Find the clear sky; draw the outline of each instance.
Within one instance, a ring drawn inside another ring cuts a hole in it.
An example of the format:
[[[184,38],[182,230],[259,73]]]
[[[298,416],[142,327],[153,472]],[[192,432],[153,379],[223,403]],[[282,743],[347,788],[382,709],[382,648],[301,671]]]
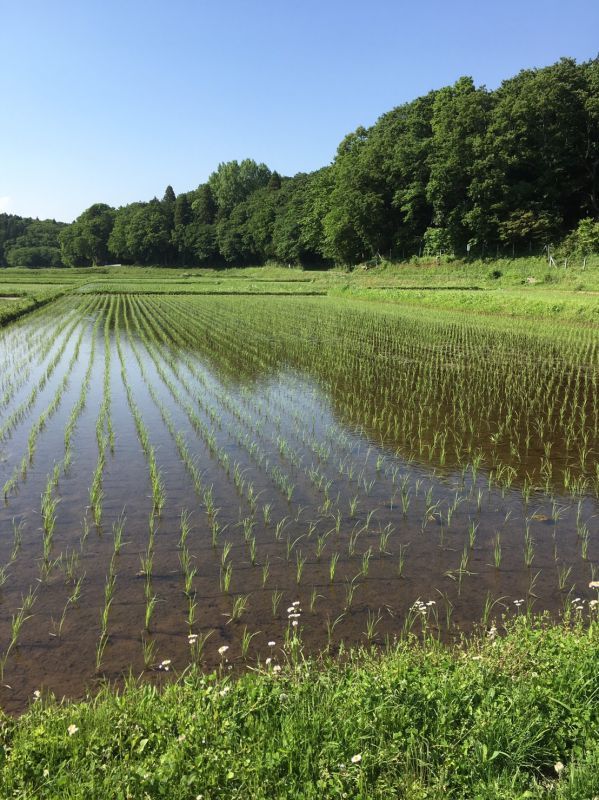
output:
[[[491,89],[522,68],[548,65],[563,55],[586,61],[599,53],[599,0],[430,0],[423,2],[396,0],[211,0],[27,0],[0,0],[0,211],[69,221],[95,201],[117,205],[161,195],[169,182],[178,193],[198,186],[221,161],[251,157],[287,175],[329,164],[342,137],[359,125],[369,125],[393,107],[467,74]]]

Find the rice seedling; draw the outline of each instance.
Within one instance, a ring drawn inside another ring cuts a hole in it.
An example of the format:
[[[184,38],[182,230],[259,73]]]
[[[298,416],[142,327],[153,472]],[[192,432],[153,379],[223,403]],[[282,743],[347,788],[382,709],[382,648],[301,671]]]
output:
[[[363,635],[364,635],[369,643],[375,639],[377,634],[377,628],[383,618],[379,608],[376,613],[369,608],[366,625],[366,629]]]
[[[339,559],[339,552],[336,551],[331,554],[331,557],[329,567],[329,578],[331,585],[334,581],[337,564]]]
[[[123,544],[122,538],[124,530],[126,519],[123,511],[118,519],[114,522],[112,527],[113,539],[113,549],[115,555],[119,555]]]
[[[183,509],[181,512],[180,521],[180,534],[178,546],[181,549],[185,547],[191,528],[191,515],[187,509]]]
[[[198,603],[190,593],[188,593],[188,609],[186,621],[188,626],[191,631],[197,619],[196,615],[197,613]]]
[[[372,547],[370,547],[363,553],[360,573],[363,577],[367,576],[369,571],[370,561],[372,554]]]
[[[15,561],[21,549],[25,524],[24,520],[16,521],[14,517],[12,520],[13,542],[10,558],[11,563]]]
[[[564,565],[558,568],[558,587],[561,592],[565,591],[567,583],[569,579],[572,572],[572,566]]]
[[[271,595],[271,601],[272,615],[274,619],[277,616],[280,603],[282,599],[283,593],[277,589],[274,589]]]
[[[229,593],[230,589],[230,584],[232,576],[233,570],[233,566],[231,562],[229,562],[225,565],[221,566],[220,575],[220,589],[225,593]]]
[[[535,544],[530,532],[528,524],[527,524],[525,529],[524,544],[524,562],[527,568],[531,567],[534,559],[535,551]]]
[[[346,613],[351,610],[354,597],[356,591],[359,585],[356,581],[356,578],[350,580],[346,578],[345,587],[345,603],[344,610]]]
[[[345,612],[336,617],[332,622],[329,616],[326,621],[327,635],[327,643],[326,647],[327,651],[330,650],[334,631],[338,624],[342,621],[345,616]]]
[[[156,595],[152,595],[151,597],[146,598],[144,621],[145,630],[149,632],[151,629],[151,623],[158,599]]]
[[[400,544],[399,547],[399,552],[397,566],[397,572],[399,578],[403,577],[405,564],[405,556],[406,550],[408,545]]]
[[[250,634],[248,630],[247,626],[244,626],[241,639],[241,655],[243,659],[247,658],[249,647],[253,638],[259,635],[260,631],[256,631]]]
[[[248,607],[249,595],[238,595],[233,599],[233,603],[232,610],[229,616],[229,622],[233,622],[239,620],[243,614],[244,614]]]
[[[306,561],[306,557],[302,555],[302,553],[299,549],[296,553],[296,584],[300,585],[303,572]]]
[[[142,647],[144,669],[150,669],[156,659],[156,653],[157,645],[156,641],[147,637],[142,633],[141,639]]]
[[[205,633],[194,634],[190,632],[187,637],[190,649],[191,662],[197,664],[201,663],[205,647],[208,640],[214,633],[213,628]]]
[[[264,562],[261,568],[262,576],[262,587],[264,588],[267,582],[270,570],[270,562],[268,554],[267,555]]]

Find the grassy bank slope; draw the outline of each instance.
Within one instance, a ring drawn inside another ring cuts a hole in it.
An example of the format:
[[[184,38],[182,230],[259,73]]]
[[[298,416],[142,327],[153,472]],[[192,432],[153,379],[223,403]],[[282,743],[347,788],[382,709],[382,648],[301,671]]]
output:
[[[411,640],[399,643],[385,655],[355,654],[343,664],[303,663],[299,666],[247,674],[234,683],[226,677],[187,674],[161,692],[131,685],[121,695],[107,690],[88,703],[58,705],[42,698],[20,720],[3,719],[0,791],[1,797],[70,798],[256,798],[462,798],[501,799],[538,798],[590,800],[599,794],[599,625],[557,625],[521,618],[510,625],[505,637],[475,639],[460,648],[448,649],[431,640],[422,646]]]
[[[455,261],[438,263],[424,259],[398,264],[385,263],[370,269],[357,268],[351,272],[335,269],[324,271],[299,270],[276,266],[235,269],[183,269],[120,267],[50,270],[0,269],[0,296],[21,298],[0,301],[0,325],[3,309],[8,316],[8,305],[47,298],[50,293],[68,292],[200,294],[331,295],[346,298],[366,299],[387,304],[421,306],[495,316],[554,319],[589,324],[599,323],[599,257],[592,257],[582,268],[582,263],[573,262],[566,268],[547,265],[546,259],[535,258],[478,262]],[[28,308],[36,307],[31,301]]]
[[[475,314],[494,315],[500,317],[522,317],[548,319],[599,324],[599,294],[592,294],[540,289],[530,292],[520,289],[440,290],[391,288],[387,289],[354,287],[350,285],[343,289],[337,289],[330,292],[334,296],[437,309],[452,310]]]

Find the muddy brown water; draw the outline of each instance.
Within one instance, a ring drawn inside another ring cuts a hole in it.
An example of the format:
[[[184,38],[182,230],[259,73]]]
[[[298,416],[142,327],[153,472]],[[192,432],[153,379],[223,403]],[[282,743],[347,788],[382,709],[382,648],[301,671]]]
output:
[[[104,331],[96,310],[84,316],[69,339],[60,363],[29,409],[0,443],[0,486],[23,460],[32,425],[51,403],[83,329],[81,348],[62,398],[39,434],[33,459],[0,509],[0,565],[4,565],[0,595],[0,651],[5,657],[0,698],[4,711],[15,714],[27,707],[36,690],[77,698],[106,680],[117,681],[129,673],[159,682],[182,671],[192,659],[188,635],[207,636],[201,657],[202,666],[243,669],[269,657],[282,664],[286,638],[299,637],[307,654],[360,644],[384,645],[409,629],[420,632],[424,623],[445,640],[476,627],[490,603],[492,619],[524,612],[525,607],[557,615],[569,601],[586,613],[595,594],[588,587],[599,557],[596,498],[533,492],[526,503],[519,486],[501,490],[488,482],[488,474],[402,458],[390,444],[345,419],[319,379],[291,363],[219,373],[218,360],[175,341],[161,350],[147,349],[147,333],[132,323],[130,339],[121,323],[119,341],[132,397],[142,416],[162,477],[167,502],[154,520],[155,530],[150,590],[142,573],[142,558],[148,547],[153,506],[148,459],[142,448],[121,375],[114,323],[110,324],[110,415],[116,439],[113,452],[108,447],[102,481],[104,496],[101,526],[92,522],[89,491],[98,456],[96,425],[103,397]],[[95,357],[87,399],[72,436],[73,463],[61,472],[53,495],[59,499],[49,567],[44,569],[41,499],[55,464],[63,459],[65,426],[83,384],[95,335]],[[125,516],[122,547],[114,558],[115,592],[108,616],[108,638],[98,670],[96,663],[107,577],[114,550],[113,523]],[[208,499],[194,485],[172,431],[184,441],[216,509],[220,532],[214,545]],[[0,426],[27,395],[62,342],[61,337],[0,414]],[[179,542],[182,509],[190,511],[191,528],[186,544],[195,573],[186,595]],[[35,595],[16,642],[11,643],[11,626],[29,591]],[[50,307],[19,327],[23,337],[53,314]],[[0,362],[16,339],[8,330],[0,340]],[[157,598],[150,624],[145,626],[146,595]],[[233,337],[226,347],[233,361],[245,344]],[[231,564],[230,589],[223,590],[223,564]],[[526,529],[534,551],[531,564],[525,564]],[[68,603],[76,578],[82,578],[78,601]],[[154,648],[149,666],[144,666],[143,642]],[[294,484],[290,500],[280,481],[283,474]],[[238,619],[230,619],[239,597],[246,606]],[[187,408],[192,407],[203,427],[193,426]],[[495,563],[497,541],[501,549],[500,563]],[[359,395],[359,384],[344,388]],[[243,638],[252,636],[244,655]],[[196,618],[187,620],[191,602]]]

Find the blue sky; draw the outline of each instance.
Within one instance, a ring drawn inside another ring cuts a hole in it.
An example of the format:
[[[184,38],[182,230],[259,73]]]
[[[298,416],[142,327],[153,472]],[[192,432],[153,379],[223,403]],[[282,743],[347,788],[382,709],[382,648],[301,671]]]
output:
[[[467,74],[491,89],[522,68],[546,65],[565,55],[585,61],[599,52],[599,2],[595,0],[537,0],[392,2],[388,0],[253,1],[151,0],[33,0],[26,3],[0,0],[0,95],[2,102],[0,133],[0,211],[70,220],[95,201],[118,205],[162,194],[169,182],[178,193],[195,187],[222,161],[252,157],[285,174],[312,170],[331,162],[340,139],[360,124],[369,125],[390,108]]]

